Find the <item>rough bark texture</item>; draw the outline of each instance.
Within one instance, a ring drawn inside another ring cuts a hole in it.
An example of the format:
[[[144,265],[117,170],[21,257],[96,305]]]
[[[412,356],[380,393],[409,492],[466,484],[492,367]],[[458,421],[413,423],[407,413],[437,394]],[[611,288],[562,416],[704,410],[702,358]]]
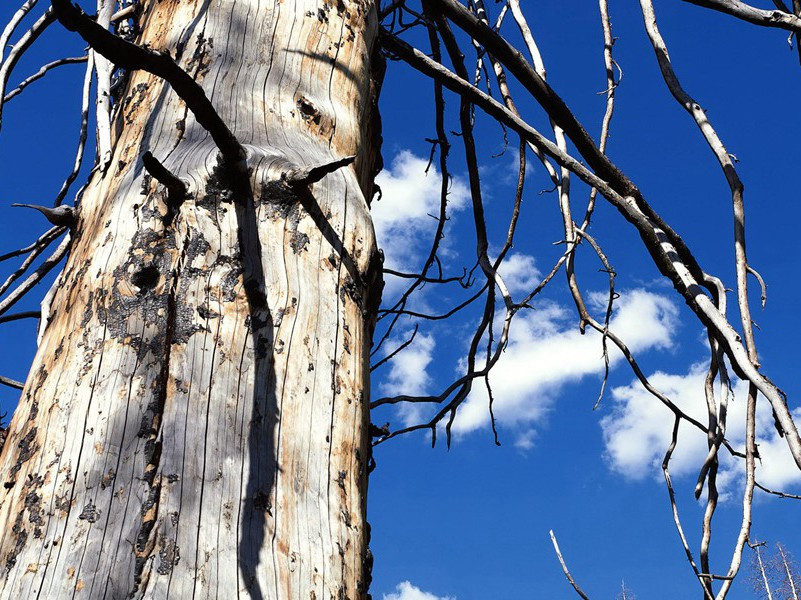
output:
[[[94,178],[83,199],[73,248],[53,300],[52,312],[0,461],[4,479],[0,497],[2,598],[218,598],[339,600],[364,596],[369,582],[365,504],[368,462],[368,352],[380,278],[368,202],[378,158],[374,44],[377,17],[371,0],[342,0],[330,5],[311,0],[165,0],[145,2],[140,43],[168,52],[201,83],[212,102],[248,151],[249,181],[230,181],[217,166],[217,149],[174,93],[160,80],[144,72],[133,73],[119,104],[111,166]],[[188,196],[171,217],[166,189],[146,174],[139,156],[148,150],[188,185]],[[293,188],[281,180],[281,172],[354,154],[358,160],[308,188]]]

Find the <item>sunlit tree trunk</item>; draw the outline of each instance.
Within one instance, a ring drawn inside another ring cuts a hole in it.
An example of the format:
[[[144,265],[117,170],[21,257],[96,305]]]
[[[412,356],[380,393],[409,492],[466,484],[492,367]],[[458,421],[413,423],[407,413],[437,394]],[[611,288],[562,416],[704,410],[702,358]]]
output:
[[[144,2],[139,43],[167,52],[202,85],[218,112],[248,151],[249,181],[233,181],[217,163],[218,148],[167,84],[146,72],[133,72],[118,103],[113,135],[113,158],[106,171],[95,173],[81,203],[71,252],[53,298],[51,313],[2,455],[3,488],[0,492],[1,598],[233,598],[326,600],[364,597],[369,581],[365,506],[368,464],[368,353],[381,279],[368,203],[378,158],[375,8],[370,0],[340,0],[332,5],[310,0],[165,0]],[[188,195],[171,218],[165,188],[147,174],[139,157],[148,150],[187,185]],[[289,186],[280,176],[294,168],[330,162],[354,154],[357,160],[304,189]]]

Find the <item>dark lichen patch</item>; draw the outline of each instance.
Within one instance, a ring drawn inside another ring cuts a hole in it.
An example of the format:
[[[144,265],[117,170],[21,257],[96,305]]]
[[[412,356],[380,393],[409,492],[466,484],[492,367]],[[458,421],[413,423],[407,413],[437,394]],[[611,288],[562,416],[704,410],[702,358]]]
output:
[[[287,221],[290,233],[290,239],[289,244],[295,254],[299,254],[305,250],[309,243],[309,235],[299,231],[299,225],[304,215],[306,214],[300,204],[295,204],[289,212],[287,217]]]
[[[263,208],[263,212],[267,218],[273,221],[283,220],[289,218],[293,210],[300,206],[300,197],[297,192],[285,182],[281,180],[265,182],[261,184],[259,192],[259,201]]]
[[[348,274],[340,287],[340,297],[344,303],[346,297],[349,297],[359,308],[363,308],[364,298],[358,286]]]
[[[152,176],[148,173],[145,173],[142,178],[140,189],[140,195],[149,196],[151,192],[151,188],[153,180]],[[136,205],[134,205],[134,210],[139,207]]]
[[[179,301],[179,298],[185,297],[186,289],[190,286],[191,282],[187,280],[183,280],[179,287],[179,291],[175,300],[175,305],[172,326],[172,331],[171,344],[185,344],[191,336],[199,332],[210,332],[209,328],[197,322],[195,312],[191,307],[184,303]]]
[[[37,432],[37,428],[34,426],[27,432],[17,444],[19,451],[16,463],[10,470],[11,480],[20,470],[23,464],[29,460],[39,449],[39,446],[36,440]]]
[[[125,119],[128,124],[132,124],[134,120],[133,115],[136,110],[145,98],[145,94],[150,84],[143,82],[133,87],[130,93],[124,102],[122,107],[122,111],[125,115]]]
[[[113,270],[114,284],[107,302],[99,293],[95,303],[98,316],[101,322],[105,326],[110,337],[134,348],[137,352],[147,349],[158,355],[163,349],[163,336],[154,336],[147,347],[143,346],[141,336],[131,334],[130,319],[135,316],[146,324],[163,330],[166,326],[169,286],[158,286],[163,274],[170,272],[171,254],[166,251],[176,247],[173,233],[146,228],[138,231],[131,242],[127,260]],[[133,294],[124,290],[126,279],[138,292]]]
[[[160,540],[159,563],[156,571],[161,575],[167,575],[171,573],[175,565],[179,564],[180,558],[180,549],[173,539],[165,539],[163,535]]]
[[[94,503],[90,500],[84,507],[78,518],[81,520],[85,520],[91,523],[95,523],[99,518],[100,512]]]
[[[233,302],[237,297],[237,289],[240,282],[243,271],[243,267],[239,261],[230,265],[230,268],[220,280],[219,288],[222,300],[226,302]]]
[[[34,524],[40,526],[44,524],[44,520],[42,516],[45,512],[41,507],[41,496],[35,492],[29,492],[25,498],[25,504],[26,508],[29,512],[29,521]]]
[[[28,521],[38,528],[44,525],[44,520],[43,516],[45,512],[41,504],[42,497],[36,491],[42,487],[44,479],[39,475],[31,475],[28,476],[25,486],[25,490],[30,490],[25,494],[24,501],[25,508],[28,512]]]
[[[16,537],[14,546],[7,556],[5,564],[7,574],[16,565],[16,558],[24,548],[28,538],[28,534],[24,527],[23,522],[25,510],[24,507],[18,514],[12,527],[12,532]]]
[[[182,249],[185,259],[185,264],[191,266],[196,258],[204,256],[209,252],[211,246],[202,233],[196,230],[190,230],[187,235],[187,238]]]
[[[94,314],[93,304],[95,292],[90,290],[83,313],[81,321],[81,326],[82,330],[87,331],[87,326],[91,320]]]
[[[165,217],[159,209],[157,201],[155,200],[160,199],[165,205],[169,206],[166,191],[161,190],[148,199],[140,208],[139,211],[141,219],[145,222],[153,221],[158,219],[164,222]]]
[[[55,509],[60,511],[65,514],[70,510],[71,503],[69,498],[69,494],[65,493],[63,496],[55,495],[54,498],[54,505]]]
[[[290,246],[295,254],[300,254],[301,252],[305,251],[309,243],[309,236],[302,232],[295,231],[291,234],[290,241]]]
[[[199,316],[205,320],[209,320],[216,319],[220,317],[220,313],[213,310],[209,307],[207,303],[203,303],[197,307],[197,311]]]

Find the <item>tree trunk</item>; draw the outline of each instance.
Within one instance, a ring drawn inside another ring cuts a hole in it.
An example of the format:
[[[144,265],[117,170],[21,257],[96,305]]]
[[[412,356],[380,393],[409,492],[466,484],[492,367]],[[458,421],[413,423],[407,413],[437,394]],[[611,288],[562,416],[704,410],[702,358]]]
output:
[[[340,0],[331,5],[309,0],[163,0],[144,2],[139,42],[170,53],[197,81],[248,152],[249,181],[230,181],[218,164],[215,144],[164,82],[142,71],[133,73],[116,108],[112,161],[106,171],[94,175],[82,201],[72,249],[52,303],[53,308],[0,460],[5,485],[0,494],[2,598],[212,598],[297,599],[363,598],[369,585],[368,528],[365,518],[368,461],[369,348],[380,287],[380,271],[368,205],[378,157],[376,10],[371,0]],[[146,174],[139,156],[149,150],[188,185],[188,195],[172,217],[166,189]],[[303,189],[286,184],[280,174],[356,154],[356,162]]]

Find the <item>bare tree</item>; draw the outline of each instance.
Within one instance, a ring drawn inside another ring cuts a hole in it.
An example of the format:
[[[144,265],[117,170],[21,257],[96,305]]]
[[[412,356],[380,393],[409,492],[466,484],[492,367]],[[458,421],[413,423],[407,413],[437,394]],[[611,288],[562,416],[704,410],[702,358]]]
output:
[[[753,586],[759,598],[765,598],[768,600],[774,600],[773,581],[775,574],[771,564],[766,563],[762,555],[762,548],[766,545],[765,542],[749,542],[748,545],[753,550],[752,573]]]
[[[636,600],[636,595],[626,586],[625,581],[621,581],[621,591],[618,596],[617,595],[618,600]]]
[[[729,319],[724,282],[703,267],[676,231],[660,217],[631,179],[605,154],[619,77],[607,0],[599,1],[607,105],[597,142],[548,82],[546,66],[518,0],[488,8],[483,1],[423,0],[420,5],[398,0],[382,7],[369,0],[276,2],[177,0],[155,2],[98,0],[92,17],[68,0],[54,0],[45,8],[26,0],[0,35],[0,109],[37,80],[65,64],[85,64],[82,122],[73,169],[43,216],[53,225],[28,246],[0,257],[23,261],[2,287],[0,319],[39,318],[41,341],[26,383],[0,380],[23,391],[0,460],[5,482],[0,507],[3,598],[216,597],[218,590],[258,599],[367,597],[371,577],[366,497],[372,446],[421,429],[449,439],[457,412],[475,385],[485,385],[493,408],[488,374],[503,354],[515,316],[526,310],[563,267],[581,329],[600,332],[605,357],[609,343],[621,351],[641,384],[674,415],[673,439],[662,464],[676,527],[703,597],[725,599],[740,567],[750,530],[752,499],[757,483],[756,405],[766,401],[797,465],[801,466],[801,441],[784,394],[760,369],[749,304],[749,275],[767,288],[747,256],[744,191],[733,160],[703,110],[680,83],[649,0],[640,0],[645,26],[668,90],[698,126],[730,187],[738,319]],[[707,423],[692,418],[650,383],[622,338],[610,327],[616,270],[589,228],[599,196],[616,209],[709,335],[710,353],[705,402]],[[437,113],[432,149],[442,175],[438,228],[419,273],[383,270],[370,216],[374,177],[380,168],[380,126],[376,106],[386,59],[405,62],[432,80]],[[481,307],[462,375],[436,395],[369,398],[370,356],[380,352],[402,317],[440,321],[475,303]],[[543,280],[522,298],[514,298],[499,271],[516,238],[529,156],[543,163],[558,195],[564,252]],[[505,238],[492,258],[474,132],[475,111],[483,111],[519,137],[519,173]],[[448,216],[450,138],[445,130],[445,89],[458,95],[460,134],[469,179],[476,254],[471,274],[453,277],[442,265],[440,242]],[[668,467],[682,427],[692,427],[707,435],[709,454],[699,470],[695,497],[707,490],[698,562],[684,534]],[[717,501],[716,477],[721,450],[743,461],[742,523],[727,566],[711,566],[709,547]],[[61,25],[86,40],[87,54],[50,62],[6,92],[18,60],[47,28]],[[760,25],[801,33],[801,4],[764,11],[734,0],[691,2]],[[610,281],[607,308],[594,316],[582,294],[575,259],[582,248],[592,253]],[[399,429],[370,427],[369,410],[402,402],[435,406],[431,419]],[[442,315],[416,312],[409,300],[425,285],[445,285],[461,282],[466,297]],[[732,378],[747,382],[746,447],[735,448],[725,435]],[[63,261],[62,270],[38,312],[8,312]],[[95,164],[77,192],[92,113],[97,124]],[[379,307],[383,275],[409,281],[398,302]],[[524,118],[522,102],[538,104],[549,116],[551,131],[543,135]],[[585,182],[593,190],[580,211],[570,181]],[[420,30],[429,45],[421,51],[403,38],[408,30]],[[503,33],[514,26],[525,42],[518,50]],[[465,39],[477,50],[475,65],[465,62]]]
[[[762,550],[768,545],[764,542],[748,542],[749,547],[754,551],[751,569],[751,577],[754,588],[760,598],[788,600],[798,600],[801,587],[801,574],[791,555],[781,543],[777,543],[773,553],[768,552],[764,557]]]

